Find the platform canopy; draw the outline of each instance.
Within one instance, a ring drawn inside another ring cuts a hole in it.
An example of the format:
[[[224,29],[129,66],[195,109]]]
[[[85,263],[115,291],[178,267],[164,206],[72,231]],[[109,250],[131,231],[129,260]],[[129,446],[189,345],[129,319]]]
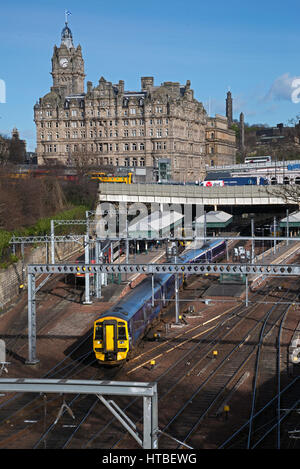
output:
[[[211,211],[206,213],[206,226],[208,228],[224,228],[226,227],[232,222],[233,216],[223,211]],[[196,225],[200,225],[203,226],[204,224],[205,216],[201,215],[200,217],[196,219]]]
[[[293,227],[300,227],[300,211],[299,211],[289,214],[288,219],[288,225],[290,228]],[[284,228],[285,227],[287,226],[287,216],[280,221],[280,227]]]
[[[166,236],[170,236],[170,231],[174,229],[179,226],[182,226],[183,214],[175,211],[165,211],[167,212],[156,211],[149,215],[136,222],[129,223],[128,232],[129,237],[140,238],[145,238],[150,237],[154,238]]]

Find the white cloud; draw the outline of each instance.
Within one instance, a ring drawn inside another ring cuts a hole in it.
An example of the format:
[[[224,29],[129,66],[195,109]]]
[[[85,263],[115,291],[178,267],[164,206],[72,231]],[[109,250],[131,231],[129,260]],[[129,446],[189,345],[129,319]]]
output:
[[[265,100],[286,101],[292,101],[292,94],[295,89],[292,85],[294,80],[300,78],[296,76],[290,76],[289,73],[285,73],[277,78],[273,83],[268,93],[265,97]]]

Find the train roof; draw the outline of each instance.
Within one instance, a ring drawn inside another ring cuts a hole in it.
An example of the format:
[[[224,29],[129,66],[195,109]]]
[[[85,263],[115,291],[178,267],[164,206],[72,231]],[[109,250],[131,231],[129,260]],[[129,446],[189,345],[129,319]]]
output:
[[[123,298],[114,306],[99,316],[99,318],[106,316],[114,316],[118,317],[122,319],[129,320],[133,314],[149,300],[152,296],[152,278],[146,278],[136,287]],[[171,272],[170,274],[159,274],[155,275],[154,280],[154,295],[161,287],[172,276]]]
[[[101,314],[98,319],[100,319],[106,316],[113,316],[125,320],[130,320],[133,315],[152,297],[152,290],[151,286],[152,282],[151,278],[147,277],[129,293],[117,303],[117,304]],[[214,241],[206,245],[200,249],[190,249],[183,252],[179,259],[180,262],[188,262],[193,259],[198,257],[202,253],[206,251],[206,250],[219,244],[222,241]],[[165,274],[155,274],[154,279],[154,294],[168,281],[173,274],[171,273],[167,273]]]
[[[222,240],[218,240],[210,243],[208,243],[204,245],[200,248],[189,248],[184,251],[179,257],[180,262],[187,262],[195,258],[199,257],[200,253],[201,254],[207,250],[223,242]]]

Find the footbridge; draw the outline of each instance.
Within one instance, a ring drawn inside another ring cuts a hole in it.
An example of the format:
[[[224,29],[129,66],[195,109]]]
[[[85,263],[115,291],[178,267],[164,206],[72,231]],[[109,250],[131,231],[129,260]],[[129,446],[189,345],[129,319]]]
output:
[[[180,204],[189,204],[220,207],[222,206],[269,205],[286,205],[284,198],[276,193],[276,189],[271,186],[256,186],[252,185],[244,186],[228,186],[220,187],[218,186],[208,187],[189,185],[173,185],[169,184],[165,185],[157,184],[120,184],[106,183],[104,184],[99,184],[99,202],[139,203]]]

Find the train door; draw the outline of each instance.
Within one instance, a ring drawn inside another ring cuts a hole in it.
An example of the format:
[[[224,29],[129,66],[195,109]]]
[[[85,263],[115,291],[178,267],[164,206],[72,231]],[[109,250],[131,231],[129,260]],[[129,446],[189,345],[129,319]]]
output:
[[[114,351],[115,333],[115,326],[113,325],[107,325],[105,330],[106,334],[105,333],[106,339],[106,344],[105,342],[106,347],[106,351]]]
[[[115,351],[116,347],[117,322],[114,320],[111,320],[107,321],[103,321],[103,331],[104,351],[107,352],[111,352]]]

